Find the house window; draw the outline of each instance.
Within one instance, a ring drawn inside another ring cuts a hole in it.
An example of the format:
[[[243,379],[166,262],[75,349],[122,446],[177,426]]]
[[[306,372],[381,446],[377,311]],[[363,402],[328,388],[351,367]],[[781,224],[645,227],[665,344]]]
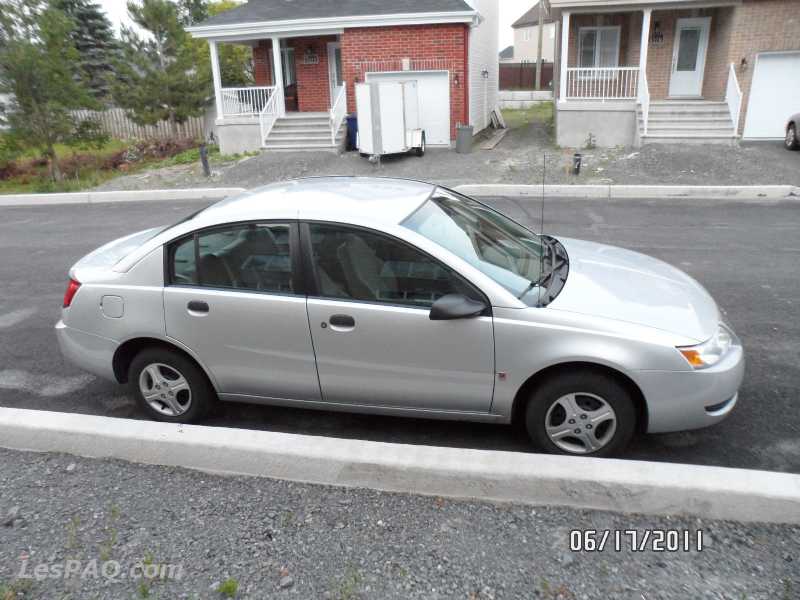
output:
[[[284,76],[284,85],[287,86],[293,85],[296,81],[295,50],[293,47],[282,48],[282,65]]]
[[[528,42],[531,41],[531,29],[526,27],[523,31],[523,35],[524,41]]]
[[[584,68],[614,68],[619,66],[620,27],[615,25],[610,27],[583,27],[579,29],[578,42],[578,66]]]

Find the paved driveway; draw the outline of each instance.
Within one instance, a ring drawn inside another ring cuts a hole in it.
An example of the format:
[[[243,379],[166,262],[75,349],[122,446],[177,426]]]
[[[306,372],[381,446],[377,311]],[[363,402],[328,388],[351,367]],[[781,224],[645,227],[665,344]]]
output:
[[[616,244],[653,255],[684,269],[703,283],[725,308],[748,353],[748,371],[738,408],[725,423],[704,431],[637,438],[628,456],[636,458],[800,472],[800,413],[797,409],[797,391],[800,386],[800,321],[797,316],[800,293],[800,203],[758,203],[607,201],[553,200],[546,205],[546,232]],[[0,404],[7,406],[141,418],[125,389],[84,374],[62,361],[56,346],[52,326],[58,318],[68,267],[84,254],[104,242],[135,230],[176,221],[199,207],[197,203],[158,203],[1,209],[0,228]],[[383,441],[528,451],[524,436],[508,427],[353,415],[291,409],[229,405],[214,418],[211,424]],[[496,198],[492,203],[538,229],[539,205],[533,202],[520,203]]]

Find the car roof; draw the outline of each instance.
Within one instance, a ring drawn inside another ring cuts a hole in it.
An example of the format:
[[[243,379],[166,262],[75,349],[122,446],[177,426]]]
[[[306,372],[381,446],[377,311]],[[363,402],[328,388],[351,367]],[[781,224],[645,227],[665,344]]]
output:
[[[191,221],[193,228],[197,228],[232,222],[287,219],[330,220],[345,222],[352,220],[367,221],[385,224],[398,224],[411,214],[431,196],[437,186],[433,184],[409,180],[365,177],[315,177],[273,184],[222,201],[197,214]]]

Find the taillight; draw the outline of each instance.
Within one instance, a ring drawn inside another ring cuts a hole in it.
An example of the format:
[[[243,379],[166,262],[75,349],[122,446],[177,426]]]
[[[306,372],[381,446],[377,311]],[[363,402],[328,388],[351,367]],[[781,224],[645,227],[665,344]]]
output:
[[[77,280],[70,279],[67,289],[64,296],[63,303],[63,308],[68,308],[71,304],[74,297],[81,285]]]

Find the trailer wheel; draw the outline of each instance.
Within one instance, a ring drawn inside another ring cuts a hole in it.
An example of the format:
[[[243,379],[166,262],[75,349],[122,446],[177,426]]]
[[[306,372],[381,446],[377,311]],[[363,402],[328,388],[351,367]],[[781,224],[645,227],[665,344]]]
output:
[[[422,134],[420,147],[416,148],[416,156],[420,157],[424,156],[426,148],[426,139],[424,131]]]

